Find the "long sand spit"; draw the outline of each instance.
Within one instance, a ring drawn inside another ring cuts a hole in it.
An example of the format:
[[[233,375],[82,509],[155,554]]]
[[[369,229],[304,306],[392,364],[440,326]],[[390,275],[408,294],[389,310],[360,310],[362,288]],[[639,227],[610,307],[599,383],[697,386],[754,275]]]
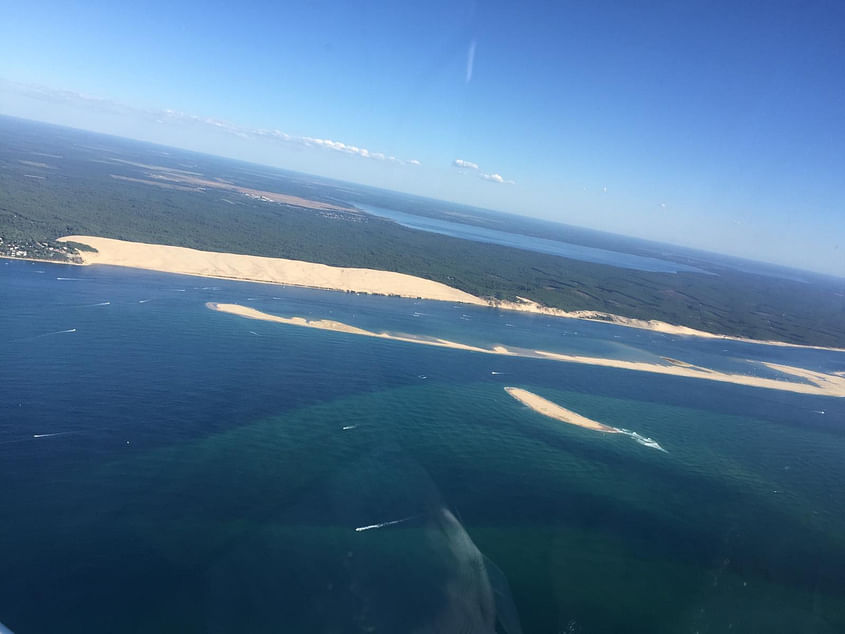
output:
[[[620,433],[619,429],[606,425],[583,416],[529,391],[514,387],[504,387],[505,391],[515,399],[537,412],[551,418],[573,425],[605,433]]]
[[[819,346],[791,343],[773,340],[752,339],[743,337],[713,333],[657,320],[647,320],[634,318],[593,310],[582,310],[570,311],[544,306],[524,297],[517,297],[517,301],[489,300],[489,305],[500,309],[541,314],[549,316],[600,322],[672,335],[724,340],[783,347],[836,351],[841,352],[845,349],[827,346]]]
[[[724,339],[765,345],[845,351],[839,348],[750,339],[708,332],[656,320],[643,320],[597,311],[570,311],[544,306],[520,296],[514,301],[480,298],[438,282],[406,274],[369,269],[338,267],[296,260],[203,251],[181,247],[141,243],[90,236],[75,235],[62,237],[57,241],[71,241],[94,247],[97,251],[79,253],[83,265],[104,264],[207,277],[318,288],[323,289],[439,300],[494,307],[500,309],[606,323],[674,335]]]
[[[385,332],[375,332],[332,320],[310,320],[300,317],[284,317],[267,313],[243,305],[214,303],[205,304],[210,309],[243,317],[291,325],[346,333],[383,339],[497,355],[545,359],[562,362],[613,368],[698,379],[821,396],[845,397],[845,376],[837,374],[828,374],[791,366],[764,362],[760,364],[784,375],[784,379],[767,378],[758,376],[723,372],[671,359],[666,364],[630,361],[617,359],[567,354],[513,347],[498,346],[487,348],[436,338]]]
[[[479,305],[487,305],[484,300],[441,283],[401,273],[359,268],[338,267],[296,260],[204,251],[182,247],[131,242],[107,238],[73,235],[58,240],[77,242],[94,248],[97,252],[81,251],[82,264],[103,264],[198,276],[309,287],[315,288],[458,302]]]

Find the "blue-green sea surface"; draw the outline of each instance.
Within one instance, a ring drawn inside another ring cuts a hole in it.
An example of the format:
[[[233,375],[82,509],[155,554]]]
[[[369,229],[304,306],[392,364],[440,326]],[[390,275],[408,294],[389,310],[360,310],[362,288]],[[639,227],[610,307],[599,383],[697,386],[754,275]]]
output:
[[[764,373],[761,359],[828,372],[845,371],[845,353],[673,337],[613,326],[449,304],[222,281],[111,268],[0,261],[0,621],[16,633],[279,632],[845,632],[845,400],[536,359],[495,356],[262,322],[207,310],[205,302],[231,302],[286,316],[329,318],[375,330],[436,336],[483,346],[502,345],[647,361],[666,356],[719,369]],[[654,439],[666,452],[637,443],[630,437],[597,433],[542,417],[508,396],[504,386],[523,387],[588,417]]]

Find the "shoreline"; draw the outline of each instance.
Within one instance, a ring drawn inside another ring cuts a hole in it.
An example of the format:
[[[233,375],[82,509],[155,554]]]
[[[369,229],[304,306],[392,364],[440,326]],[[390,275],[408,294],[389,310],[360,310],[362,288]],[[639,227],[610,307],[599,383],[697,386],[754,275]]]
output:
[[[101,264],[212,278],[296,286],[320,289],[446,301],[486,306],[485,300],[438,282],[402,273],[372,269],[334,266],[297,260],[207,251],[173,246],[123,241],[115,239],[73,235],[58,238],[59,242],[78,242],[94,248],[94,252],[79,252],[84,265]]]
[[[489,306],[508,310],[608,324],[678,336],[687,336],[772,346],[832,351],[837,352],[845,352],[845,348],[804,344],[798,344],[773,340],[753,339],[731,335],[713,333],[657,320],[645,320],[592,310],[572,311],[543,306],[529,299],[518,297],[520,301],[516,302],[493,300],[489,302]]]
[[[0,259],[5,259],[19,261],[24,261],[45,263],[78,266],[85,266],[84,263],[66,261],[50,260],[43,258],[19,257],[0,254]]]
[[[491,348],[485,348],[443,339],[385,332],[374,332],[332,320],[309,320],[302,317],[282,317],[237,304],[207,302],[206,307],[212,310],[245,318],[396,341],[496,355],[538,359],[651,373],[698,379],[819,396],[845,398],[845,377],[837,374],[827,374],[802,368],[760,361],[761,365],[789,377],[800,379],[805,382],[728,373],[686,363],[678,365],[677,360],[666,365],[661,364],[567,354],[497,345]]]
[[[536,412],[553,419],[572,425],[604,433],[621,433],[620,429],[607,425],[580,415],[538,395],[521,388],[513,387],[505,387],[504,390],[514,399]]]
[[[297,260],[205,251],[180,247],[124,241],[115,239],[73,235],[57,238],[59,242],[72,241],[92,246],[98,252],[80,252],[81,263],[61,262],[32,258],[4,257],[9,259],[81,266],[101,264],[210,278],[369,294],[461,303],[503,310],[607,324],[677,336],[685,336],[771,346],[843,352],[845,348],[792,343],[774,340],[761,340],[708,332],[657,320],[644,320],[598,311],[581,310],[571,311],[544,306],[520,296],[516,302],[478,297],[442,283],[411,275],[381,270],[333,266]]]

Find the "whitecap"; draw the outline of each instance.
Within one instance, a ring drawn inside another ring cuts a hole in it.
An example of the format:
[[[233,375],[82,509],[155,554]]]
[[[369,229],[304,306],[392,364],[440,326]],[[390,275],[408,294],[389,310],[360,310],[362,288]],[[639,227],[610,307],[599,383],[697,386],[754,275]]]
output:
[[[636,432],[627,429],[617,428],[617,431],[632,438],[636,442],[644,446],[668,453],[657,441],[649,437],[642,436]]]

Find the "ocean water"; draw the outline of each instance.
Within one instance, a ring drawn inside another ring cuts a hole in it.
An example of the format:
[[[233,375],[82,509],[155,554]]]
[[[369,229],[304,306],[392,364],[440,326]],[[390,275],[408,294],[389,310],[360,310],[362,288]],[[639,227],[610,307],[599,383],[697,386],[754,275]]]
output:
[[[845,625],[845,400],[534,359],[500,357],[249,320],[208,310],[205,301],[238,303],[286,316],[329,318],[377,330],[432,335],[485,346],[499,344],[645,360],[667,356],[720,369],[762,371],[752,360],[767,360],[827,371],[845,371],[845,354],[673,337],[618,327],[449,304],[250,284],[128,270],[0,261],[0,622],[18,634],[33,632],[842,632]],[[667,452],[543,418],[506,395],[506,385],[521,386],[602,423],[629,429],[658,442]]]
[[[355,202],[356,207],[367,213],[392,220],[402,225],[410,228],[478,242],[497,244],[535,252],[549,254],[582,261],[609,265],[624,268],[652,272],[674,273],[683,272],[710,273],[702,269],[672,261],[577,244],[508,232],[475,225],[406,213],[391,209]]]

